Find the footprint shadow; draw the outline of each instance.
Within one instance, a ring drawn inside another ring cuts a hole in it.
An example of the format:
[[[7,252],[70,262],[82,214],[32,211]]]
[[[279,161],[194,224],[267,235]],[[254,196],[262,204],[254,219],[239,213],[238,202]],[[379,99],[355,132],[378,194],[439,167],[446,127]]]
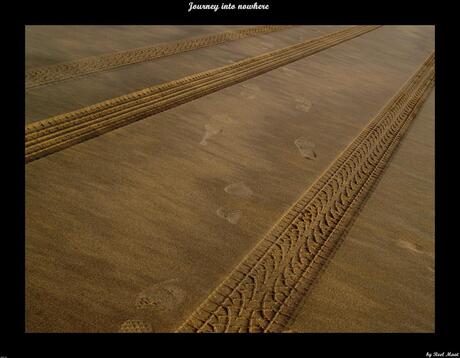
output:
[[[315,151],[316,144],[312,141],[306,138],[302,137],[298,138],[294,141],[294,142],[299,151],[302,156],[303,157],[310,160],[313,160],[317,158],[317,155]]]

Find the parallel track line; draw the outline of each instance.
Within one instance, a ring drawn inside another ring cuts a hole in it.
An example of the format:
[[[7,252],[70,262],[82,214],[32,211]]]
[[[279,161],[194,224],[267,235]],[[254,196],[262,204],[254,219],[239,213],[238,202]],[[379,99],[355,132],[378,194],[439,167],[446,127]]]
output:
[[[26,163],[120,127],[174,107],[200,97],[254,77],[341,43],[373,30],[380,26],[356,26],[324,36],[250,58],[225,66],[189,76],[109,100],[72,112],[28,124],[25,129],[26,149],[25,159]]]
[[[179,328],[177,332],[282,332],[289,323],[312,284],[326,265],[338,243],[342,240],[351,223],[377,180],[382,174],[396,147],[424,102],[434,84],[434,52],[372,121],[362,131],[317,180],[283,216],[259,243],[189,317]]]
[[[176,54],[201,48],[221,44],[227,42],[282,30],[292,26],[273,26],[266,25],[222,32],[214,34],[195,37],[169,43],[164,43],[97,56],[89,57],[69,62],[61,63],[54,65],[40,67],[31,69],[26,72],[26,88],[32,88],[94,73],[130,65],[151,61],[155,59]]]

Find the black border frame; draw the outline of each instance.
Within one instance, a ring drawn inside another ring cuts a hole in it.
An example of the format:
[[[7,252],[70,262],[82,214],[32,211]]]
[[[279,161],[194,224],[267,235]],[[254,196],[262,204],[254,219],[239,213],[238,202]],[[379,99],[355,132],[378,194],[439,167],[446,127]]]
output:
[[[447,116],[447,106],[454,91],[449,89],[448,80],[453,72],[449,62],[456,59],[447,45],[454,44],[453,26],[449,26],[449,8],[445,8],[445,16],[434,5],[368,2],[363,4],[346,2],[328,3],[296,3],[287,1],[259,0],[259,4],[269,4],[270,10],[253,11],[243,14],[239,11],[225,12],[186,12],[188,1],[180,0],[161,6],[155,2],[140,4],[107,4],[63,3],[55,4],[54,11],[50,11],[41,4],[31,4],[6,15],[11,23],[3,26],[8,50],[4,58],[12,62],[2,68],[11,78],[5,83],[8,90],[6,107],[12,112],[2,120],[8,125],[8,134],[2,140],[4,159],[2,178],[9,181],[2,187],[9,195],[4,209],[8,233],[1,239],[0,260],[2,276],[0,328],[0,357],[28,356],[27,351],[35,355],[42,352],[45,356],[92,356],[101,355],[139,356],[141,348],[147,354],[156,355],[163,354],[159,349],[162,345],[170,355],[179,348],[191,353],[209,347],[209,342],[238,345],[223,346],[210,352],[220,354],[224,347],[240,349],[239,352],[250,353],[238,344],[254,344],[255,354],[264,354],[263,350],[291,354],[291,349],[299,349],[305,356],[342,356],[348,354],[359,357],[383,356],[388,357],[426,357],[426,352],[459,352],[458,317],[458,298],[455,293],[456,271],[455,230],[449,235],[452,211],[448,208],[453,182],[449,183],[455,176],[454,169],[448,167],[447,160],[456,160],[453,132],[450,127],[455,115]],[[25,333],[24,296],[24,213],[25,209],[24,182],[25,171],[24,158],[24,26],[35,24],[207,24],[348,24],[415,24],[436,26],[436,53],[435,192],[435,225],[436,283],[435,334],[363,334],[341,333],[334,334],[208,335],[164,334],[144,335],[96,334],[45,334]],[[222,3],[218,1],[196,0],[195,3]],[[233,2],[254,4],[254,0]],[[102,351],[89,347],[96,343]],[[8,99],[14,93],[14,101]]]

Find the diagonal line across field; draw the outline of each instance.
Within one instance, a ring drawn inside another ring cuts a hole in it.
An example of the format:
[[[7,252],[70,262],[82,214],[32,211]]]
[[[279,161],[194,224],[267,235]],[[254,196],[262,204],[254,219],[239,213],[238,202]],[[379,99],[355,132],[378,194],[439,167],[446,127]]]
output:
[[[105,71],[124,66],[151,61],[155,59],[201,48],[221,44],[227,42],[282,30],[292,26],[272,26],[264,25],[219,33],[186,39],[180,41],[133,49],[99,56],[95,56],[59,64],[31,69],[26,72],[26,88],[31,88],[86,75],[98,72]]]
[[[198,98],[275,69],[346,41],[378,28],[380,26],[354,26],[340,31],[250,58],[228,65],[207,71],[191,75],[184,78],[148,88],[123,96],[112,99],[65,114],[28,124],[25,129],[25,162],[29,162],[123,126]]]
[[[382,174],[396,147],[420,108],[433,85],[435,74],[433,53],[401,89],[359,135],[287,212],[270,231],[247,256],[191,315],[177,331],[182,332],[279,332],[284,330],[310,287],[345,234],[376,181]]]

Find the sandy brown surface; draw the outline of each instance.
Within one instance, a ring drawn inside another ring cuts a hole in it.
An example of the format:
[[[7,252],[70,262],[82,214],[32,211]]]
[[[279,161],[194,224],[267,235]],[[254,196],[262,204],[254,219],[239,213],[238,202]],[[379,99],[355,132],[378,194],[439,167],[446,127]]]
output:
[[[430,27],[387,26],[258,77],[180,106],[28,164],[26,170],[26,331],[113,332],[130,324],[129,320],[140,320],[154,332],[173,331],[257,242],[278,218],[334,159],[404,83],[432,51],[434,46],[434,29]],[[321,319],[321,311],[311,310],[305,305],[307,312],[299,316],[292,328],[302,331],[347,328]],[[384,326],[373,320],[362,326],[369,330],[429,329],[432,318],[430,308],[418,310],[419,325],[406,326],[389,321]],[[229,60],[230,49],[223,52],[212,48],[194,51],[196,63],[201,63],[210,52],[222,63]],[[314,160],[302,156],[295,141],[302,137],[315,142]],[[430,283],[423,282],[423,289],[410,296],[426,308],[430,303]],[[412,262],[408,252],[404,252],[406,265],[413,270],[430,265],[426,260]],[[51,93],[41,92],[48,100],[50,111],[56,111]],[[348,262],[353,262],[357,250],[345,248],[343,256],[348,252]],[[399,306],[399,310],[413,318],[415,313],[406,306]],[[432,233],[430,223],[420,229],[428,238]],[[378,210],[381,220],[392,220],[385,210]],[[349,287],[356,285],[365,290],[367,286],[350,278]],[[162,66],[165,74],[184,70]],[[390,291],[376,287],[381,300]],[[345,307],[351,321],[360,315]],[[418,209],[418,205],[408,201],[402,208]],[[316,302],[328,302],[332,298],[319,295]],[[97,87],[96,79],[79,89]],[[315,292],[329,281],[325,274]],[[246,43],[258,43],[256,38],[240,40]],[[363,240],[363,234],[358,231],[354,240]],[[73,107],[81,97],[64,105]],[[387,311],[398,304],[396,300],[390,302]],[[136,82],[132,87],[142,88],[143,82]]]
[[[238,29],[245,27],[240,25],[224,26],[220,25],[196,26],[187,25],[175,26],[128,26],[124,25],[102,26],[93,26],[71,25],[62,26],[58,25],[49,26],[45,25],[30,25],[25,28],[26,54],[26,69],[57,64],[91,56],[95,56],[134,48],[147,46],[159,43],[182,40],[191,37]]]
[[[177,79],[195,73],[226,65],[239,60],[290,45],[295,43],[339,30],[345,26],[299,26],[276,32],[238,40],[158,59],[154,61],[132,65],[90,75],[41,87],[26,89],[26,119],[27,123],[78,109],[82,107],[158,84]],[[57,46],[53,41],[45,47],[50,47],[51,52]],[[74,46],[78,47],[80,42],[75,41]],[[220,26],[213,31],[222,31]],[[131,42],[125,41],[127,47]],[[193,30],[190,35],[194,34]]]
[[[395,154],[384,175],[365,205],[343,243],[304,303],[290,330],[305,332],[434,332],[434,123],[434,95],[433,91]]]

